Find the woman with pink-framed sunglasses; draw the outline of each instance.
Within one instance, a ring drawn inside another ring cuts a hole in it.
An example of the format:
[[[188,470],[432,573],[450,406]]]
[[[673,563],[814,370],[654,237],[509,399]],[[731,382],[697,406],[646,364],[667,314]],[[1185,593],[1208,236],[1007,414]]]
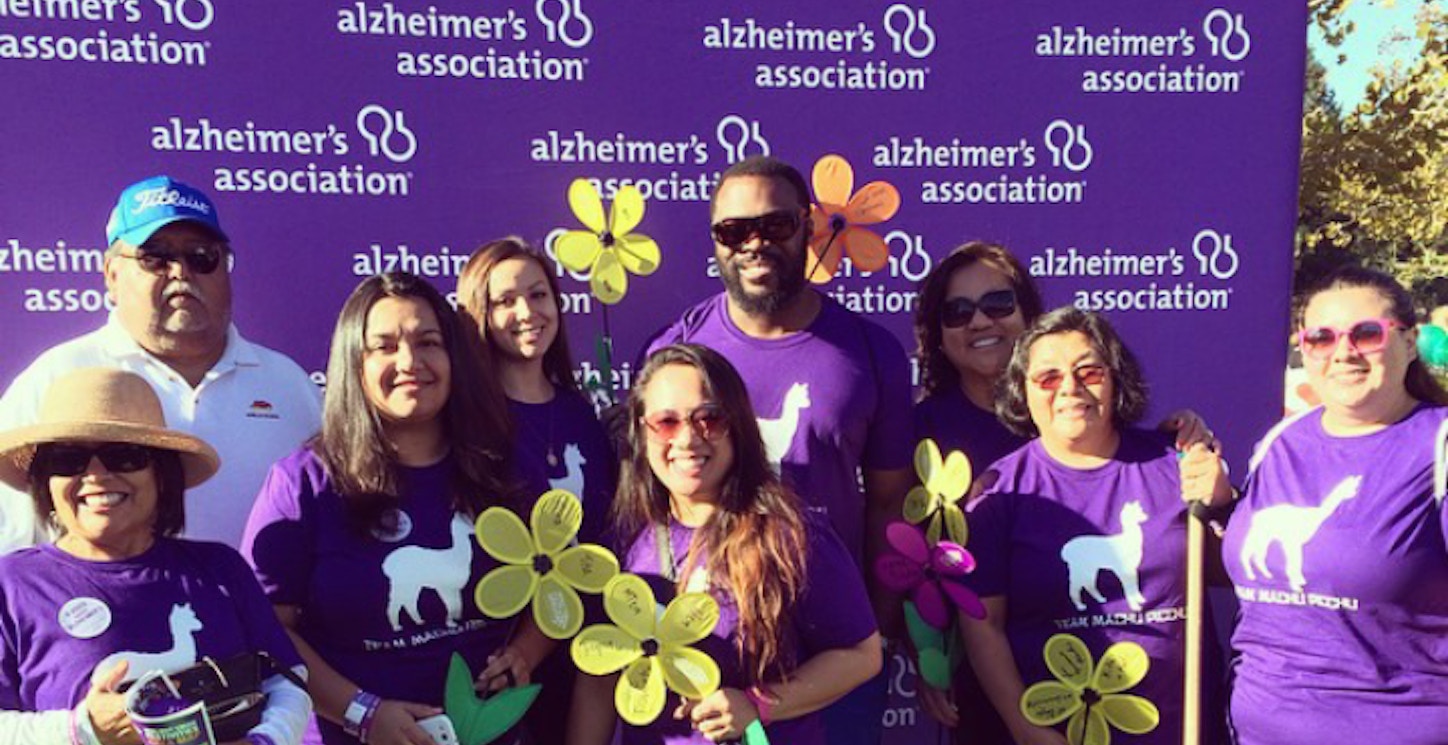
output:
[[[1441,742],[1448,723],[1448,521],[1444,511],[1448,394],[1418,358],[1416,316],[1410,294],[1394,280],[1376,271],[1351,266],[1338,269],[1300,297],[1295,315],[1307,377],[1323,404],[1279,423],[1257,447],[1245,488],[1224,536],[1223,559],[1242,608],[1232,639],[1235,655],[1230,713],[1236,743],[1391,742],[1406,745]]]

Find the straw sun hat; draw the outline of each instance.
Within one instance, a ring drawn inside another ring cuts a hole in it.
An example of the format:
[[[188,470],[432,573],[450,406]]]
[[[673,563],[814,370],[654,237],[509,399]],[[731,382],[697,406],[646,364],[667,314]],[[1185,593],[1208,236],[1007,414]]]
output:
[[[194,436],[167,428],[160,401],[150,385],[136,374],[108,368],[89,368],[73,371],[56,379],[47,390],[41,402],[37,424],[0,432],[0,481],[20,490],[28,489],[28,471],[39,445],[58,442],[132,443],[177,452],[180,456],[188,489],[203,482],[216,473],[220,458],[211,446]]]

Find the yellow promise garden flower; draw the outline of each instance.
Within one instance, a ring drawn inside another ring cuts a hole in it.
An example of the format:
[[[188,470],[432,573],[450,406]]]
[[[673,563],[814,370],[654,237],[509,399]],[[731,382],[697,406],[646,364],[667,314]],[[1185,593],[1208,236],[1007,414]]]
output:
[[[915,470],[922,484],[912,488],[906,497],[903,514],[907,521],[917,525],[929,520],[926,538],[932,546],[940,541],[943,528],[950,541],[963,546],[967,545],[968,531],[965,515],[959,503],[971,484],[972,470],[969,461],[961,451],[953,451],[943,459],[937,443],[928,438],[918,443],[914,457]]]
[[[1058,680],[1039,682],[1029,687],[1022,696],[1019,707],[1028,721],[1039,726],[1052,726],[1068,719],[1066,736],[1070,745],[1109,745],[1111,726],[1129,734],[1143,734],[1153,730],[1159,725],[1160,715],[1156,706],[1144,697],[1121,693],[1141,682],[1148,672],[1150,660],[1143,648],[1134,642],[1118,642],[1108,648],[1096,667],[1085,642],[1071,634],[1056,634],[1048,639],[1044,648],[1044,657],[1048,668]]]
[[[541,495],[531,513],[531,531],[513,511],[500,507],[490,507],[478,517],[475,527],[478,542],[491,555],[504,564],[485,575],[476,586],[475,601],[482,612],[492,618],[506,618],[518,614],[531,599],[535,619],[541,631],[550,638],[562,640],[577,634],[584,620],[583,605],[576,590],[598,594],[619,571],[619,561],[608,549],[592,544],[570,546],[582,522],[583,511],[579,499],[568,491],[555,489]]]
[[[654,272],[660,264],[661,254],[657,243],[646,235],[630,233],[642,220],[646,207],[640,191],[631,185],[620,188],[615,195],[607,220],[600,195],[590,181],[580,178],[574,180],[569,187],[568,197],[571,211],[588,230],[571,230],[558,239],[555,248],[558,260],[571,270],[590,273],[590,289],[599,302],[610,305],[620,302],[627,291],[628,272],[644,277]]]
[[[719,619],[719,607],[713,596],[703,592],[679,594],[659,616],[653,591],[641,577],[626,573],[611,579],[604,591],[604,609],[614,624],[597,624],[584,629],[571,643],[571,656],[580,670],[591,675],[609,675],[623,670],[615,689],[615,705],[623,721],[635,726],[647,726],[662,713],[666,700],[666,688],[688,699],[699,700],[713,693],[721,685],[718,664],[707,654],[689,646],[709,636]]]

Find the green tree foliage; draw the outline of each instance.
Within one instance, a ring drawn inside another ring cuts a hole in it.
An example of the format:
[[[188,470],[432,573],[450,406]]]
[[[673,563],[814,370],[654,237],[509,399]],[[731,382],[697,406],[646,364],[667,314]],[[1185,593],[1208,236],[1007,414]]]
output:
[[[1448,302],[1448,296],[1432,297],[1445,287],[1431,281],[1448,273],[1448,133],[1448,9],[1436,2],[1426,2],[1417,14],[1413,37],[1393,40],[1387,43],[1412,44],[1422,52],[1410,62],[1375,68],[1359,103],[1344,111],[1324,83],[1325,67],[1310,55],[1305,90],[1297,256],[1299,284],[1346,260],[1385,268],[1416,290],[1426,305]],[[1353,0],[1309,0],[1311,18],[1341,62],[1345,57],[1344,46],[1357,28],[1343,15]],[[1391,0],[1378,0],[1377,5],[1389,5]]]

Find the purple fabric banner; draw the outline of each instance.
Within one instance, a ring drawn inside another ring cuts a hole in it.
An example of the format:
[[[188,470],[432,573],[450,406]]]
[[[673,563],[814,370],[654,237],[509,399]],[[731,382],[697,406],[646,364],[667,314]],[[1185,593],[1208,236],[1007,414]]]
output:
[[[606,200],[623,184],[637,184],[648,203],[639,231],[660,242],[663,266],[651,277],[631,277],[628,296],[609,312],[621,388],[643,339],[720,285],[713,273],[706,202],[721,171],[744,155],[771,152],[808,172],[822,155],[840,154],[853,166],[856,186],[882,179],[899,189],[903,206],[891,220],[871,227],[891,246],[890,266],[868,277],[846,265],[819,289],[886,324],[909,348],[915,286],[952,247],[974,237],[1002,242],[1027,260],[1052,306],[1070,303],[1107,312],[1142,359],[1153,388],[1154,416],[1184,406],[1202,412],[1240,464],[1251,443],[1281,413],[1307,12],[1301,4],[1228,1],[1073,3],[1032,0],[1007,4],[862,1],[802,4],[571,0],[249,3],[232,0],[0,0],[0,229],[0,383],[6,384],[44,348],[102,324],[106,303],[100,274],[106,215],[122,186],[164,172],[211,192],[236,250],[234,318],[248,338],[289,354],[321,380],[331,326],[344,297],[363,275],[402,268],[427,276],[449,293],[469,252],[483,241],[514,232],[550,248],[562,231],[579,227],[565,200],[572,179],[593,178]],[[591,342],[603,319],[584,277],[560,269],[577,354],[586,372],[596,370]],[[903,732],[923,723],[905,682],[885,724]]]

